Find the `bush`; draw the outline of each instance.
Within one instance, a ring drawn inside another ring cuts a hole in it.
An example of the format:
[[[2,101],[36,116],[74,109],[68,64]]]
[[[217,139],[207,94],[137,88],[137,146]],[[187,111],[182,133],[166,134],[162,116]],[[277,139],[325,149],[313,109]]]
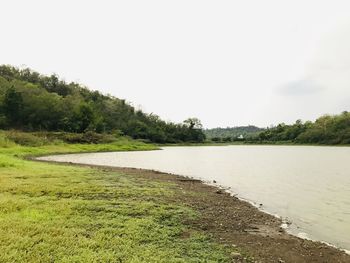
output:
[[[6,138],[16,143],[17,144],[24,146],[41,146],[48,143],[48,141],[43,138],[33,135],[35,134],[21,132],[15,131],[11,131],[6,134]]]
[[[227,137],[222,138],[222,141],[225,142],[232,142],[232,137],[227,136]]]
[[[0,135],[0,147],[5,148],[7,148],[15,145],[15,143],[9,139],[7,138],[5,134],[1,132]]]
[[[6,115],[0,114],[0,128],[2,129],[7,127],[8,123],[7,124],[7,120],[5,116]]]
[[[69,143],[95,144],[102,143],[110,143],[115,141],[116,137],[112,135],[108,134],[101,134],[90,131],[89,132],[83,133],[78,133],[52,132],[48,132],[40,133],[41,135],[46,137],[50,140],[60,140]]]
[[[2,139],[0,133],[0,146],[7,144],[6,140],[9,142],[13,142],[20,145],[27,146],[40,146],[50,144],[56,144],[65,142],[73,144],[75,143],[88,144],[111,143],[117,140],[117,135],[119,138],[119,134],[115,135],[107,134],[101,134],[89,131],[85,133],[76,133],[54,132],[36,132],[32,133],[15,131],[9,131],[4,133],[4,134]]]
[[[210,139],[214,142],[220,142],[223,140],[219,137],[214,137]]]

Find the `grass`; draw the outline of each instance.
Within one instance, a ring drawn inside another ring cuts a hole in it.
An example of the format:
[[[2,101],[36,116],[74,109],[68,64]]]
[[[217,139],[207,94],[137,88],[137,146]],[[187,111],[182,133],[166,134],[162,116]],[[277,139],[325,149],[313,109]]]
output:
[[[130,175],[100,169],[35,162],[23,159],[28,155],[41,155],[50,153],[129,150],[145,150],[156,149],[153,146],[125,138],[121,138],[110,144],[70,144],[58,143],[35,147],[21,146],[9,140],[2,131],[0,137],[0,262],[229,262],[230,249],[216,243],[204,233],[190,229],[182,222],[198,216],[197,212],[180,204],[166,202],[167,196],[174,195],[174,185],[134,177]],[[183,235],[190,232],[192,235]]]

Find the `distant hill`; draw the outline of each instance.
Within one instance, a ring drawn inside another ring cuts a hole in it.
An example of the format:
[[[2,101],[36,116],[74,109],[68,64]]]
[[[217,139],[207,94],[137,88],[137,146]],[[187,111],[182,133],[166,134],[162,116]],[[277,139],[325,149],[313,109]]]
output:
[[[231,137],[229,138],[234,138],[245,137],[243,138],[250,137],[256,135],[260,132],[264,131],[264,129],[251,125],[247,126],[243,126],[233,127],[221,128],[205,129],[204,132],[206,136],[208,139],[217,138],[226,138]]]

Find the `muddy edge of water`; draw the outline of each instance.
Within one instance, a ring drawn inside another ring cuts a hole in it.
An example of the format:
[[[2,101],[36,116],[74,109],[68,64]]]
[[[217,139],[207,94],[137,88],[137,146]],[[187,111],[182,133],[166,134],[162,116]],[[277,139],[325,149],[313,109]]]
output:
[[[282,220],[270,214],[261,211],[250,203],[234,196],[219,187],[212,184],[207,184],[200,180],[178,175],[151,170],[82,164],[67,162],[61,162],[51,161],[35,158],[30,158],[31,160],[49,162],[64,165],[71,165],[101,169],[105,171],[116,172],[143,179],[162,182],[168,182],[177,185],[174,187],[175,195],[170,197],[164,197],[164,202],[169,202],[186,205],[192,208],[198,212],[200,216],[194,220],[183,222],[191,229],[201,230],[211,235],[217,242],[235,247],[244,252],[240,255],[233,255],[236,262],[244,262],[247,254],[254,258],[253,262],[296,262],[300,263],[319,262],[345,262],[350,263],[350,256],[344,252],[321,242],[313,241],[299,238],[288,233],[281,227]],[[184,233],[184,236],[188,236],[192,233]]]

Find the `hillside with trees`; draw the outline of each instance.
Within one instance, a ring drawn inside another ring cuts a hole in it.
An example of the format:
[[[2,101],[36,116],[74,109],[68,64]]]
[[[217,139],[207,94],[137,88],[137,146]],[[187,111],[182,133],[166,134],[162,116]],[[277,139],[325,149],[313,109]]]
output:
[[[93,91],[80,84],[72,82],[68,83],[63,80],[59,79],[57,75],[45,76],[28,68],[20,69],[3,64],[0,68],[0,129],[13,129],[27,131],[60,131],[72,133],[83,133],[87,132],[120,134],[127,135],[135,139],[142,139],[158,143],[197,142],[202,142],[205,138],[200,121],[195,118],[189,118],[180,124],[162,121],[157,115],[145,113],[136,109],[124,100],[109,95],[105,95],[97,91]]]

